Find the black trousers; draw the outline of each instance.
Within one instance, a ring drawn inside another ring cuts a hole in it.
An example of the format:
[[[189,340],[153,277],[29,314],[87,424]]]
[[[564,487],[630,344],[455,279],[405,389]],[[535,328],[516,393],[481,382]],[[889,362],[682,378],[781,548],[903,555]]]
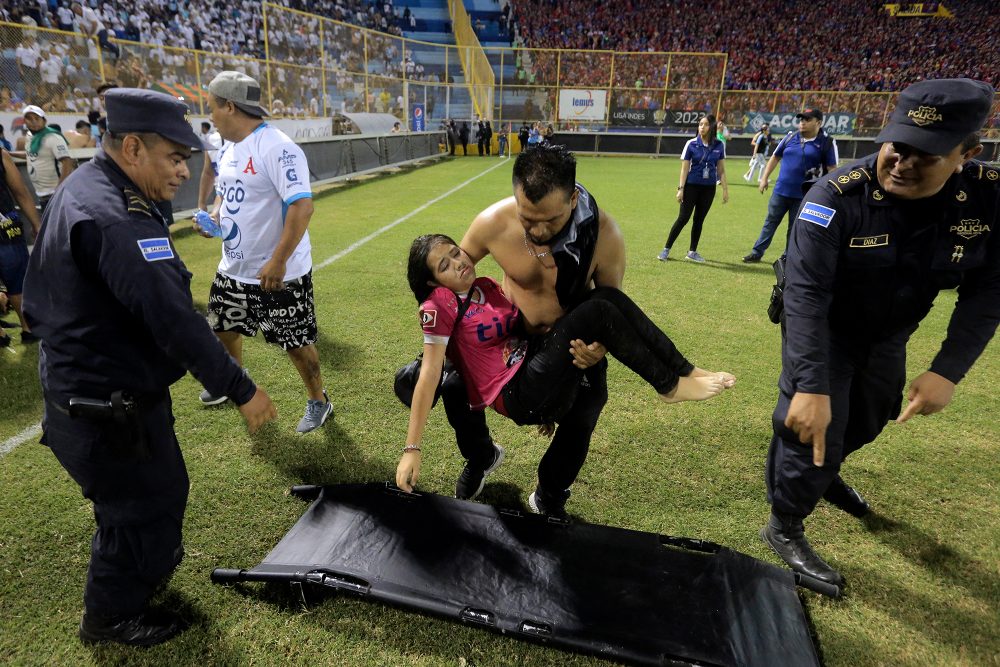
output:
[[[683,200],[680,205],[678,216],[670,231],[664,248],[671,248],[682,230],[687,224],[693,212],[694,218],[691,233],[689,251],[696,251],[702,231],[704,221],[713,203],[716,190],[716,185],[702,185],[686,183],[683,192]]]
[[[882,341],[863,344],[831,333],[829,374],[832,420],[826,434],[826,455],[824,467],[815,467],[812,461],[812,445],[804,445],[784,423],[795,390],[784,370],[779,382],[780,394],[773,416],[773,434],[767,458],[765,473],[768,499],[774,511],[802,518],[811,513],[829,485],[839,473],[842,462],[853,452],[876,439],[889,420],[899,416],[905,379],[906,344],[913,330],[907,330]],[[784,368],[788,367],[787,360],[783,359]]]
[[[168,578],[182,558],[182,522],[188,495],[189,478],[173,428],[170,395],[164,392],[164,398],[144,406],[141,420],[150,454],[146,460],[137,455],[134,443],[118,424],[71,418],[47,401],[43,426],[43,443],[49,446],[59,462],[80,487],[84,497],[93,502],[97,529],[93,536],[84,600],[86,612],[100,615],[132,615],[143,610],[158,586]]]
[[[663,394],[675,388],[679,376],[689,374],[693,368],[670,341],[630,298],[617,289],[602,287],[591,291],[586,299],[561,318],[546,335],[534,340],[520,369],[502,391],[503,401],[510,418],[518,424],[536,424],[557,422],[559,426],[539,466],[539,484],[543,489],[553,493],[568,489],[575,480],[586,459],[591,435],[607,397],[606,360],[584,371],[573,366],[569,349],[571,340],[579,338],[587,342],[600,341],[616,357]]]

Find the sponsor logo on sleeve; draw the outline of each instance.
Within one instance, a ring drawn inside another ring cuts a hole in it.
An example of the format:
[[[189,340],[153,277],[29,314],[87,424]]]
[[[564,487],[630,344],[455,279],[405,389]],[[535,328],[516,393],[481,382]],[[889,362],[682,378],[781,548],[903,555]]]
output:
[[[827,228],[834,217],[836,212],[834,209],[811,202],[807,202],[803,207],[797,218]]]
[[[423,329],[432,329],[436,326],[437,310],[421,310],[420,315],[421,324]]]
[[[144,259],[149,262],[164,260],[174,258],[174,254],[169,242],[169,238],[164,237],[137,240],[137,243]]]

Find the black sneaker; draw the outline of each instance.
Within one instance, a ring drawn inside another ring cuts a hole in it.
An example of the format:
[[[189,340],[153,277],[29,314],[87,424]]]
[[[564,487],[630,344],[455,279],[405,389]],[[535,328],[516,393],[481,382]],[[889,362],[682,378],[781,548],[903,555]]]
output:
[[[165,642],[186,629],[187,626],[179,616],[168,612],[146,610],[148,611],[132,616],[118,616],[104,617],[91,614],[85,614],[79,626],[79,638],[86,643],[97,643],[110,642],[134,646],[149,647]]]
[[[756,255],[752,253],[746,255],[742,258],[742,262],[747,263],[758,263],[762,261],[762,256]]]
[[[491,464],[484,469],[474,467],[471,463],[467,463],[459,476],[456,486],[456,498],[461,499],[473,500],[481,493],[485,484],[485,478],[501,465],[505,456],[505,449],[493,442],[494,452],[494,458]]]
[[[528,498],[528,504],[531,510],[535,513],[549,516],[564,520],[569,520],[569,516],[565,510],[565,504],[571,494],[569,489],[556,494],[551,494],[538,487]]]
[[[6,334],[0,336],[0,348],[7,347],[11,345],[12,340],[10,336]]]

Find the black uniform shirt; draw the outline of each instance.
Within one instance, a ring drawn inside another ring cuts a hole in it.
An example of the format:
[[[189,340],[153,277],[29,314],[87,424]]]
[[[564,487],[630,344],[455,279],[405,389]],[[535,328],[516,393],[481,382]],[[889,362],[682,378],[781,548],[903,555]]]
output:
[[[59,188],[46,209],[42,228],[29,262],[24,291],[24,313],[34,333],[41,337],[40,378],[47,396],[64,406],[71,397],[105,398],[118,389],[141,395],[160,394],[188,370],[214,395],[227,395],[239,405],[249,401],[257,388],[212,333],[204,317],[194,310],[190,288],[190,276],[169,238],[167,226],[154,205],[102,150],[92,160],[78,169]]]
[[[913,201],[896,200],[881,189],[875,177],[876,154],[824,176],[807,194],[794,226],[788,252],[787,281],[784,298],[786,322],[785,373],[793,385],[785,390],[828,394],[828,350],[831,331],[859,346],[914,328],[927,315],[940,289],[959,288],[946,339],[929,369],[956,383],[961,380],[992,338],[1000,318],[1000,219],[1000,172],[974,160],[966,164],[960,174],[953,175],[935,197]]]

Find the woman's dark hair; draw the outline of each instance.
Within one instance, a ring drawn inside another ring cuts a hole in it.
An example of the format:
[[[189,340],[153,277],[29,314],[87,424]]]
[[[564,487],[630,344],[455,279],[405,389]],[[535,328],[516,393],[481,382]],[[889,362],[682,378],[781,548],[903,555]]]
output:
[[[710,141],[715,139],[717,137],[718,129],[718,124],[717,120],[715,116],[711,114],[706,114],[702,117],[707,120],[709,124],[710,134]]]
[[[434,278],[433,273],[428,265],[428,255],[434,247],[443,243],[458,245],[451,237],[441,234],[429,234],[417,237],[411,245],[409,253],[407,272],[408,283],[418,303],[423,303],[435,288],[427,283]]]

